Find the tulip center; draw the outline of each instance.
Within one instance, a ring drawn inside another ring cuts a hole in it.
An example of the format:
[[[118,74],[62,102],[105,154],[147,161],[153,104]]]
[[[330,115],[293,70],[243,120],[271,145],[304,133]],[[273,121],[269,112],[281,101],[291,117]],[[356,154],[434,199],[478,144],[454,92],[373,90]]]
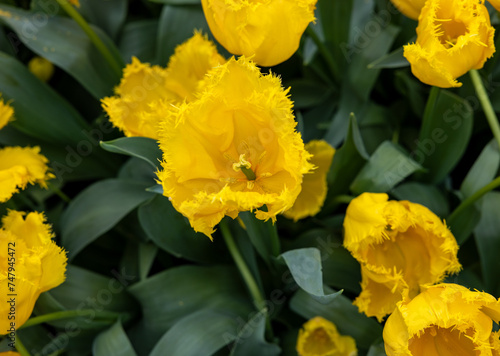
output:
[[[248,180],[252,181],[256,179],[256,176],[254,172],[251,168],[251,164],[246,158],[245,154],[241,154],[239,157],[239,162],[234,163],[232,167],[234,168],[232,169],[236,171],[240,171],[240,170],[244,173]]]
[[[308,336],[304,344],[304,350],[307,354],[314,355],[323,355],[328,353],[336,348],[336,346],[331,337],[323,328],[318,328],[313,331]]]
[[[464,23],[458,20],[452,19],[436,19],[439,23],[440,27],[438,29],[437,35],[441,43],[447,48],[453,47],[457,42],[459,37],[466,34],[467,29]]]
[[[413,355],[440,356],[462,356],[475,355],[475,345],[471,339],[474,331],[471,327],[465,333],[460,331],[456,327],[444,328],[434,325],[426,328],[419,338],[416,336],[409,340],[409,349]]]

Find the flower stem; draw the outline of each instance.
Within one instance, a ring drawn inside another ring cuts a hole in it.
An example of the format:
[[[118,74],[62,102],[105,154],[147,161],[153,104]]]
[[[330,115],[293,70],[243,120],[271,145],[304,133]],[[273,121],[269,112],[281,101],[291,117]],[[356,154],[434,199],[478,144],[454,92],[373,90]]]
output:
[[[70,203],[71,201],[71,200],[65,193],[61,191],[61,189],[49,182],[47,182],[47,185],[49,188],[51,190],[57,195],[64,201],[67,203]]]
[[[481,188],[472,195],[466,199],[449,215],[448,220],[449,221],[453,220],[458,214],[475,202],[479,199],[484,195],[494,189],[500,186],[500,177],[496,177],[493,181]]]
[[[492,132],[500,148],[500,126],[497,117],[487,94],[482,80],[477,70],[470,70],[469,72],[474,86],[480,102],[483,108],[484,113],[486,117]]]
[[[19,338],[19,336],[20,335],[16,334],[15,347],[18,353],[22,356],[30,356],[30,354]]]
[[[28,327],[52,321],[75,318],[88,316],[92,316],[92,318],[101,319],[109,319],[110,321],[114,321],[120,317],[121,313],[104,311],[98,311],[91,309],[84,309],[80,310],[73,310],[61,311],[43,315],[31,318],[24,323],[19,329]]]
[[[111,53],[109,49],[102,41],[92,29],[86,21],[74,7],[66,0],[57,0],[58,4],[65,10],[67,14],[75,20],[75,22],[79,25],[106,60],[119,77],[122,75],[122,69],[124,64],[120,61]]]
[[[322,55],[335,79],[339,78],[339,70],[334,59],[332,54],[318,36],[310,24],[306,29],[306,32],[311,38],[316,45],[319,51]]]
[[[275,223],[265,223],[268,224],[268,229],[270,234],[271,240],[271,251],[274,257],[278,257],[280,253],[281,250],[279,236],[277,231],[277,227]]]
[[[266,320],[266,331],[269,338],[272,339],[273,335],[266,305],[264,299],[255,279],[250,271],[237,247],[226,220],[222,220],[219,224],[220,229],[227,246],[249,290],[257,310],[265,316]]]

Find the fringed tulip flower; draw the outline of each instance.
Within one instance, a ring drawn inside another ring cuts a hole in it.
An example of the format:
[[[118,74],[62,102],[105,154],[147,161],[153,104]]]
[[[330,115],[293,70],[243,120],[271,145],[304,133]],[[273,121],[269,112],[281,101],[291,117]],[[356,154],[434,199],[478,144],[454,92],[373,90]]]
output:
[[[486,60],[492,56],[495,51],[494,38],[494,29],[491,25],[488,11],[483,2],[466,0],[427,0],[422,10],[419,20],[416,43],[404,46],[404,56],[410,61],[412,73],[423,83],[443,88],[458,87],[462,85],[456,79],[471,70],[482,68]]]
[[[391,0],[391,1],[398,10],[406,16],[412,19],[417,20],[419,17],[421,10],[424,5],[426,0]]]
[[[437,216],[424,206],[406,201],[388,201],[387,194],[364,193],[351,201],[347,209],[344,224],[345,234],[344,245],[361,264],[362,283],[361,281],[362,292],[354,302],[362,312],[369,316],[375,316],[380,321],[393,311],[402,294],[406,290],[410,297],[416,296],[420,291],[421,287],[439,283],[449,274],[458,272],[461,268],[457,258],[458,246],[454,237],[445,225]]]
[[[194,99],[198,84],[210,69],[225,62],[224,58],[218,54],[215,44],[199,33],[195,33],[193,37],[177,47],[173,56],[171,57],[167,68],[142,63],[136,58],[132,58],[132,63],[126,66],[120,85],[115,88],[115,96],[104,98],[102,102],[102,106],[109,116],[111,122],[128,136],[143,136],[158,139],[157,129],[160,119],[153,107],[159,102],[166,102],[165,107],[173,107],[185,101],[190,101]]]
[[[14,113],[14,109],[7,103],[2,99],[0,94],[0,129],[1,129],[5,126],[12,120]]]
[[[317,0],[236,0],[201,0],[206,19],[212,33],[219,43],[231,53],[237,55],[243,55],[251,58],[257,64],[263,66],[273,66],[285,61],[291,57],[298,48],[301,37],[309,23],[314,20],[314,11]]]
[[[325,141],[321,140],[313,140],[306,144],[305,148],[312,156],[310,161],[316,168],[311,173],[304,175],[301,192],[297,198],[292,208],[286,211],[283,215],[288,218],[292,219],[296,221],[303,218],[316,215],[321,209],[325,200],[327,192],[327,183],[326,179],[335,151],[336,150]]]
[[[0,202],[6,202],[15,193],[20,189],[25,189],[28,184],[39,184],[43,189],[47,187],[46,181],[55,177],[50,171],[47,165],[48,161],[46,157],[40,154],[40,147],[7,147],[0,150]]]
[[[299,332],[296,348],[299,356],[357,356],[357,349],[353,337],[340,335],[335,325],[331,322],[321,317],[315,317],[304,324],[302,329]]]
[[[498,323],[500,319],[500,302],[491,295],[483,292],[472,291],[462,286],[454,284],[439,284],[430,287],[411,300],[407,297],[398,303],[396,308],[385,324],[383,335],[387,356],[471,356],[493,356],[500,355],[500,348],[499,331],[493,332],[493,322]]]
[[[4,297],[9,298],[8,294],[15,294],[15,306],[3,301],[0,305],[0,334],[6,334],[13,321],[16,329],[26,322],[33,310],[34,305],[40,294],[61,284],[65,279],[67,259],[64,251],[54,243],[50,225],[46,224],[44,215],[38,212],[26,213],[14,211],[10,211],[2,220],[3,225],[0,231],[0,291]],[[11,305],[15,310],[11,319],[6,317],[11,310]]]
[[[288,92],[282,88],[280,79],[272,74],[262,75],[253,62],[241,57],[238,61],[233,58],[223,65],[213,69],[202,84],[203,90],[196,101],[180,105],[176,112],[165,108],[166,119],[160,132],[160,147],[163,152],[162,172],[157,173],[165,195],[169,197],[174,207],[190,220],[192,228],[210,237],[216,224],[226,215],[236,218],[240,211],[256,211],[257,218],[267,220],[292,207],[301,189],[302,175],[308,173],[312,167],[307,161],[309,157],[299,133],[295,131],[296,124],[292,112],[292,103],[287,96]],[[267,209],[256,210],[266,205]]]

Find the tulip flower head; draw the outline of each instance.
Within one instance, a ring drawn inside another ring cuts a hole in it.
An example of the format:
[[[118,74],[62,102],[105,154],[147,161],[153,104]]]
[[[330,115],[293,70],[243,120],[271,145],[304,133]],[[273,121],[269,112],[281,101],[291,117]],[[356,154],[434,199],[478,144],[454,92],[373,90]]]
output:
[[[325,200],[327,192],[327,183],[326,179],[335,151],[326,141],[320,140],[313,140],[305,145],[305,148],[312,156],[309,162],[314,165],[316,169],[303,177],[302,189],[292,208],[282,214],[286,217],[296,221],[303,218],[316,215],[321,209]]]
[[[20,147],[7,147],[0,150],[0,202],[5,202],[20,189],[25,189],[28,184],[39,184],[43,189],[47,187],[46,181],[55,177],[49,170],[47,165],[48,161],[46,157],[40,154],[40,148],[36,146],[31,148],[29,147],[24,148]]]
[[[217,52],[215,45],[204,36],[196,32],[193,37],[177,47],[174,55],[170,58],[168,67],[164,68],[140,62],[136,57],[132,58],[132,63],[126,66],[121,82],[115,89],[115,96],[104,98],[102,102],[102,106],[109,116],[111,122],[128,136],[142,136],[157,139],[158,135],[157,131],[160,119],[154,107],[159,102],[169,103],[163,107],[172,107],[183,102],[193,100],[199,83],[204,77],[208,70],[225,62],[224,58]]]
[[[165,195],[169,197],[174,207],[190,220],[192,228],[210,237],[216,224],[226,215],[236,218],[239,211],[252,211],[266,205],[267,210],[256,210],[256,217],[263,220],[274,219],[277,214],[291,208],[301,189],[302,175],[308,173],[313,166],[307,161],[310,155],[305,150],[300,134],[295,131],[296,124],[292,112],[292,103],[287,96],[288,92],[283,89],[279,78],[271,74],[263,76],[253,62],[242,56],[239,60],[231,59],[225,64],[212,69],[201,86],[202,90],[197,101],[181,104],[176,111],[165,109],[166,119],[160,131],[160,147],[163,152],[162,172],[157,173]]]
[[[5,126],[12,120],[14,113],[14,109],[7,103],[2,99],[0,94],[0,129],[1,129]]]
[[[404,46],[404,55],[410,63],[413,74],[424,83],[444,88],[462,86],[456,79],[471,70],[482,68],[486,60],[492,56],[495,51],[494,40],[494,29],[491,25],[487,8],[482,1],[458,0],[427,0],[420,15],[417,30],[417,42]]]
[[[414,356],[467,356],[471,355],[484,356],[500,355],[500,347],[499,332],[492,332],[493,322],[498,323],[500,319],[500,302],[488,293],[472,291],[460,285],[443,283],[429,287],[412,300],[405,296],[403,300],[397,303],[397,307],[387,320],[383,333],[386,352],[388,356],[397,356],[401,355]]]
[[[362,292],[354,302],[362,312],[369,316],[376,316],[379,321],[392,312],[405,290],[411,298],[420,292],[421,287],[439,283],[449,274],[458,272],[461,268],[457,258],[458,246],[454,237],[440,219],[424,206],[406,201],[388,201],[388,194],[365,193],[351,201],[347,209],[344,224],[345,234],[344,245],[361,264],[362,283],[361,281]]]
[[[314,20],[314,11],[317,0],[201,0],[206,19],[212,33],[219,43],[231,53],[237,55],[243,55],[251,58],[257,64],[263,66],[274,66],[290,58],[298,48],[301,37],[309,23]]]
[[[318,316],[305,323],[299,332],[296,349],[300,356],[357,356],[357,349],[354,339],[350,336],[340,335],[335,325],[331,322],[323,318]]]
[[[65,275],[67,260],[65,252],[54,243],[50,226],[46,224],[44,215],[38,212],[26,213],[15,211],[10,211],[2,220],[3,225],[0,231],[0,291],[5,297],[9,294],[16,294],[15,303],[15,318],[10,320],[6,317],[9,313],[10,307],[9,303],[4,302],[0,303],[0,334],[6,334],[11,322],[15,322],[17,329],[30,317],[35,303],[41,293],[49,290],[61,284],[65,279]],[[15,272],[9,275],[9,267]]]

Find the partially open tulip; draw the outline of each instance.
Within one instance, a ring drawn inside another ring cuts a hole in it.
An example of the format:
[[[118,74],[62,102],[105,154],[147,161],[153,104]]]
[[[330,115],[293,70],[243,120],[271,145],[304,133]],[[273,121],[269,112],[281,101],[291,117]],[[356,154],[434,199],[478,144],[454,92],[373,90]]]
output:
[[[493,322],[498,323],[500,319],[500,302],[491,295],[483,292],[472,291],[462,286],[454,284],[439,284],[430,287],[411,300],[407,296],[401,301],[386,322],[383,333],[386,353],[390,356],[491,356],[500,355],[500,347],[499,332],[493,332]]]
[[[14,113],[14,109],[7,103],[2,99],[1,94],[0,97],[0,129],[1,129],[8,124],[8,122],[12,120]]]
[[[302,189],[292,208],[286,211],[283,215],[288,218],[292,219],[296,221],[303,218],[316,215],[321,209],[325,200],[327,192],[327,184],[326,177],[333,159],[335,149],[323,140],[312,140],[305,145],[305,149],[312,155],[310,161],[316,168],[310,173],[303,176]]]
[[[196,101],[180,105],[175,111],[167,108],[163,111],[165,118],[160,134],[160,147],[163,152],[162,171],[158,173],[164,192],[177,210],[187,217],[195,230],[211,236],[215,226],[226,215],[236,218],[240,211],[255,211],[257,218],[264,220],[275,219],[276,215],[292,207],[301,189],[302,178],[313,166],[306,161],[309,157],[300,135],[295,129],[296,124],[292,111],[292,103],[287,95],[288,91],[282,87],[280,79],[272,74],[263,75],[255,64],[243,57],[238,60],[230,59],[227,63],[211,70],[201,85],[203,89]],[[257,210],[265,205],[267,209]]]
[[[340,335],[335,325],[331,322],[321,317],[315,317],[304,324],[302,329],[299,332],[296,348],[297,352],[300,356],[357,356],[357,351],[355,340],[350,336]]]
[[[237,55],[243,55],[251,58],[257,64],[263,66],[273,66],[286,60],[292,56],[298,48],[301,37],[309,23],[314,20],[314,11],[317,0],[271,0],[265,1],[213,0],[202,0],[203,9],[210,29],[217,41],[231,53]]]
[[[33,310],[34,305],[40,294],[61,284],[65,279],[65,275],[67,259],[64,251],[54,243],[50,225],[46,224],[44,215],[38,212],[26,213],[11,210],[2,220],[3,225],[0,231],[0,291],[3,295],[0,307],[0,335],[7,334],[12,322],[16,329],[26,322]],[[6,302],[3,298],[6,298],[12,302]]]
[[[482,68],[486,60],[492,56],[495,51],[494,40],[494,29],[491,25],[487,8],[482,1],[458,0],[427,0],[419,18],[416,43],[404,46],[404,56],[410,61],[412,73],[422,82],[431,85],[444,88],[462,86],[456,79],[471,70]]]
[[[362,312],[369,316],[376,316],[379,321],[392,312],[402,296],[405,291],[411,297],[416,296],[422,287],[441,282],[449,274],[457,272],[462,268],[457,259],[458,246],[454,237],[446,226],[437,216],[424,206],[406,201],[388,201],[387,194],[365,193],[351,201],[347,209],[344,224],[345,234],[344,245],[361,264],[362,283],[361,281],[362,292],[354,302]]]

